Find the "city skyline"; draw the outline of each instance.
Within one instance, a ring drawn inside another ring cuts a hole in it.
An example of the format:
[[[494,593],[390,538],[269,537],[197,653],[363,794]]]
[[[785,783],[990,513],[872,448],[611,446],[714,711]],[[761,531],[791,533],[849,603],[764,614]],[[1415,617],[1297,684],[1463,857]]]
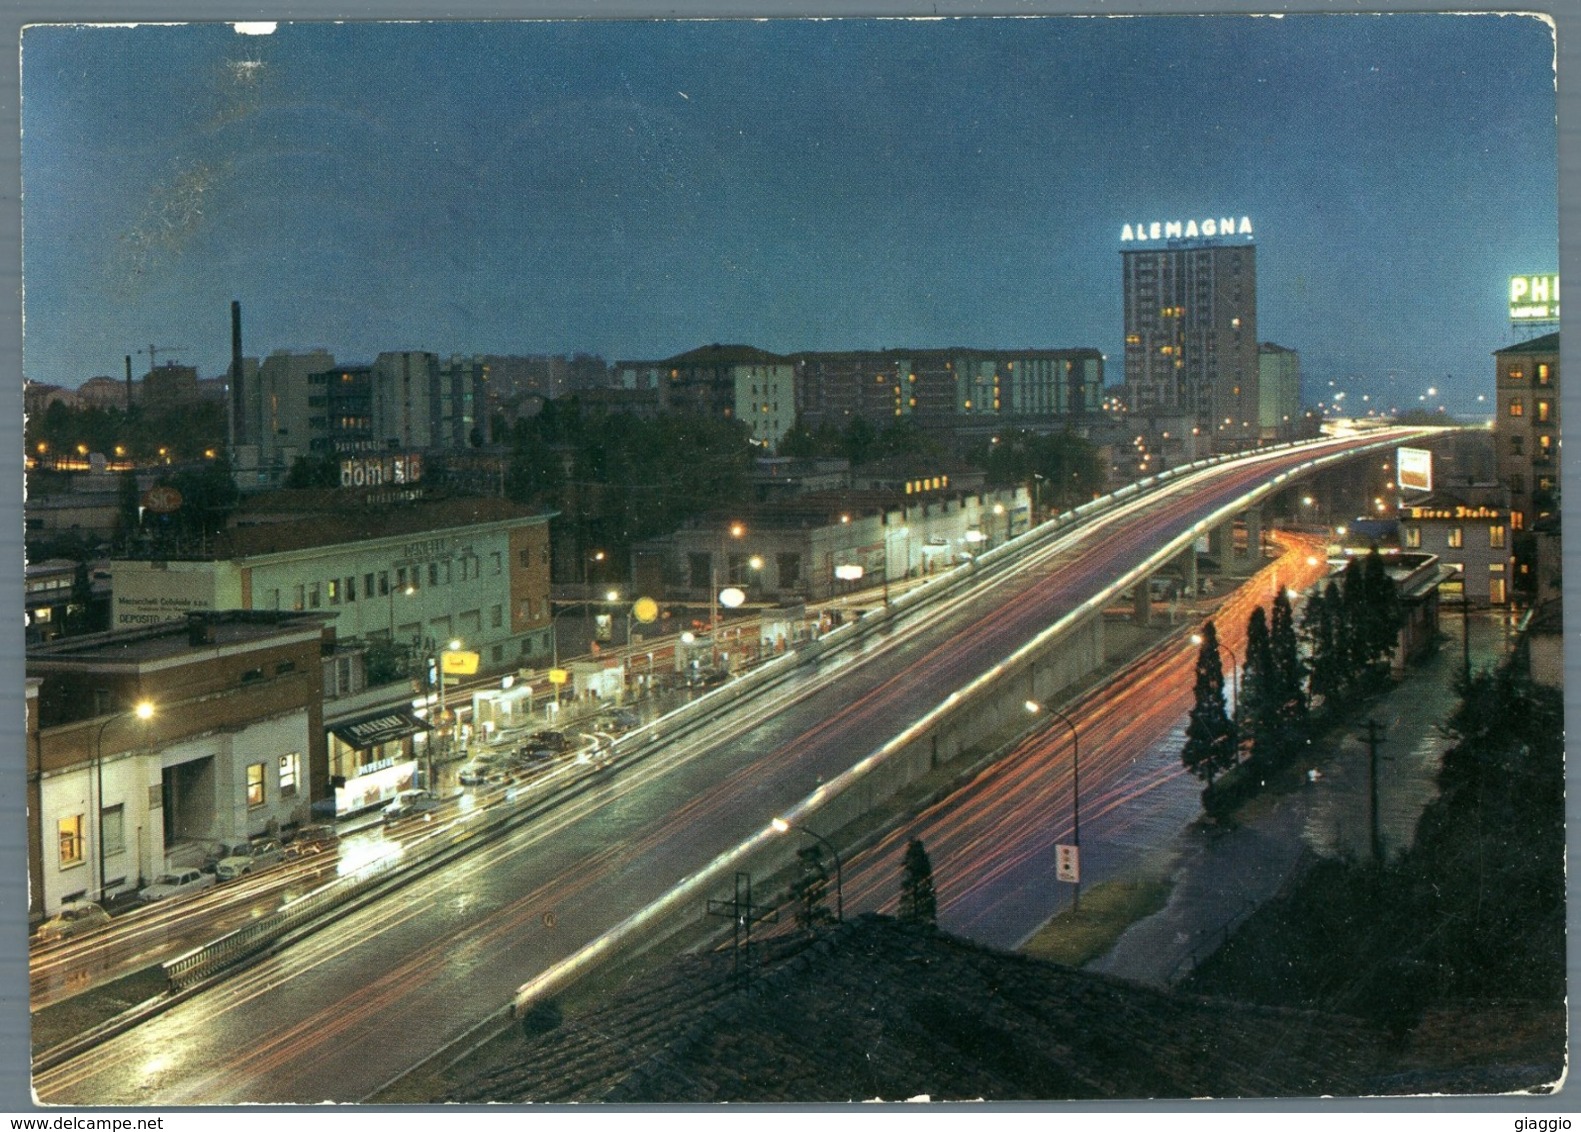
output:
[[[1478,412],[1495,349],[1514,341],[1504,306],[1508,275],[1557,270],[1557,161],[1551,30],[1542,19],[1438,15],[994,19],[368,25],[281,24],[270,36],[239,35],[228,25],[30,29],[23,38],[26,376],[60,386],[147,367],[148,344],[212,377],[229,365],[229,300],[243,303],[246,354],[324,347],[345,360],[400,348],[469,353],[599,353],[608,360],[667,357],[709,342],[744,342],[772,352],[938,346],[1097,348],[1107,356],[1106,382],[1120,382],[1122,226],[1233,215],[1251,219],[1259,257],[1259,338],[1300,351],[1308,385],[1338,379],[1410,408],[1431,385],[1451,411]]]

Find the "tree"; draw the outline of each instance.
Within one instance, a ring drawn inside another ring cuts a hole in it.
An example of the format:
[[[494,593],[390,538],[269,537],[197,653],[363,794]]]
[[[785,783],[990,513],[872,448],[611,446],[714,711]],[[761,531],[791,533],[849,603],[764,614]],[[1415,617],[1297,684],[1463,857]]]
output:
[[[1341,641],[1342,600],[1337,584],[1330,579],[1325,588],[1309,597],[1302,627],[1308,645],[1310,660],[1310,691],[1328,707],[1338,703],[1345,689],[1347,668]]]
[[[1210,791],[1216,774],[1235,766],[1237,751],[1236,727],[1226,711],[1223,672],[1215,626],[1210,620],[1205,626],[1196,667],[1195,700],[1188,723],[1182,761],[1188,771],[1205,781]]]
[[[1279,692],[1267,621],[1263,608],[1259,606],[1254,609],[1249,617],[1238,714],[1243,736],[1250,739],[1254,756],[1266,762],[1276,757],[1281,751],[1282,737],[1278,712]]]
[[[1286,590],[1281,588],[1274,600],[1270,633],[1270,644],[1275,681],[1277,712],[1281,733],[1281,745],[1287,749],[1300,740],[1307,723],[1308,707],[1304,666],[1301,658],[1292,607]]]
[[[792,889],[792,895],[796,905],[796,919],[799,926],[805,930],[812,930],[820,924],[832,921],[833,916],[824,903],[828,885],[828,874],[822,863],[822,851],[817,845],[798,850],[797,854],[801,864],[801,872]]]
[[[1377,547],[1373,546],[1361,566],[1361,602],[1363,610],[1363,627],[1361,632],[1370,666],[1389,661],[1395,651],[1403,618],[1396,586],[1388,575],[1386,566]]]
[[[899,918],[902,922],[925,924],[932,927],[936,924],[936,898],[930,860],[922,842],[913,838],[908,844],[903,861],[903,875],[901,888]]]

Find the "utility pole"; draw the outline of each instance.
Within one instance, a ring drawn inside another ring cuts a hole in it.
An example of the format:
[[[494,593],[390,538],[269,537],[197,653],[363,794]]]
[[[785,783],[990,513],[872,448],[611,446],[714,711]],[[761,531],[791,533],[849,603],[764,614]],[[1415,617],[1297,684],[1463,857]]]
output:
[[[1377,765],[1377,747],[1383,727],[1374,720],[1369,719],[1366,723],[1367,732],[1366,741],[1369,752],[1369,823],[1371,855],[1374,863],[1381,866],[1382,860],[1378,810]]]
[[[749,873],[737,872],[735,876],[735,888],[733,900],[711,900],[707,902],[707,915],[731,918],[733,923],[733,976],[740,976],[742,952],[750,948],[751,924],[756,921],[777,922],[777,912],[752,903],[751,890],[751,877]]]

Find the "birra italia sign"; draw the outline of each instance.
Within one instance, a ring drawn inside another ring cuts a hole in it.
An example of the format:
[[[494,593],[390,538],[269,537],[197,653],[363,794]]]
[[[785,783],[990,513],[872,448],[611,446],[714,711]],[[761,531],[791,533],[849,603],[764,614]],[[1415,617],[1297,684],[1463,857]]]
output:
[[[1209,217],[1197,219],[1127,223],[1122,226],[1121,243],[1173,240],[1186,240],[1253,235],[1253,226],[1248,216],[1238,217]]]

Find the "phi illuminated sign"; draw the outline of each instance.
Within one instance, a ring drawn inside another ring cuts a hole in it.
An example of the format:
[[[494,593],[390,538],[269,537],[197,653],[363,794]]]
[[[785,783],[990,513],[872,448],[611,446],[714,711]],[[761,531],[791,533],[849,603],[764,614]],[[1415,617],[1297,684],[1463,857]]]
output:
[[[1509,280],[1509,317],[1511,322],[1528,321],[1557,321],[1559,317],[1559,274],[1554,274],[1512,276]]]
[[[1243,216],[1238,219],[1231,217],[1191,219],[1185,221],[1151,222],[1122,225],[1121,243],[1183,239],[1196,239],[1235,236],[1252,236],[1253,227],[1249,217]]]

